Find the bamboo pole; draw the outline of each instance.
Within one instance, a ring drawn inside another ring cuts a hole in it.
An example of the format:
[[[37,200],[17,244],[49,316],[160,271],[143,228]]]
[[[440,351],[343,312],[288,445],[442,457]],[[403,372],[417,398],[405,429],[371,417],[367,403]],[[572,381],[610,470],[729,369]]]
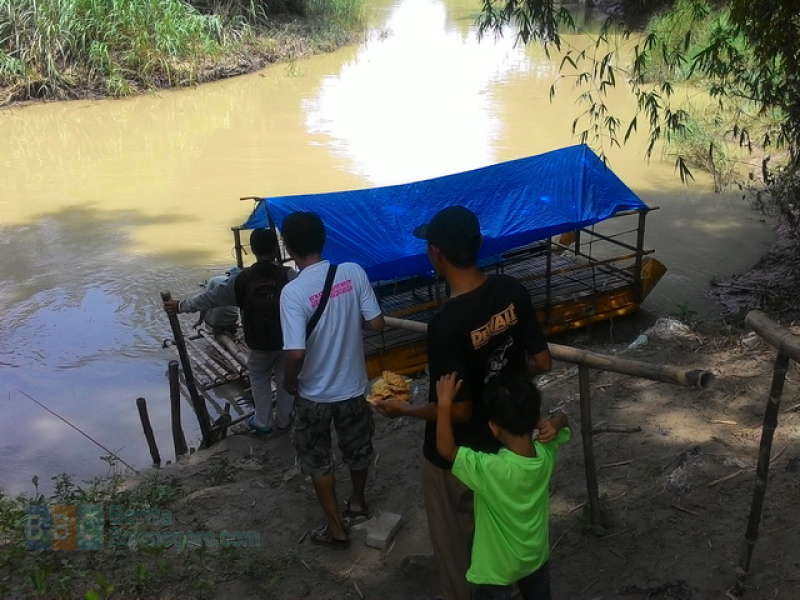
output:
[[[224,334],[219,334],[217,338],[222,346],[226,348],[237,361],[247,370],[247,366],[248,358],[228,335]]]
[[[590,527],[602,526],[601,520],[598,482],[596,464],[593,447],[593,434],[590,385],[590,369],[584,365],[580,365],[578,370],[579,374],[579,387],[581,422],[581,430],[588,501]]]
[[[231,227],[234,238],[234,246],[237,265],[241,270],[244,266],[243,261],[243,251],[241,243],[241,238],[240,229],[237,227]]]
[[[218,402],[212,397],[214,396],[209,395],[206,389],[200,388],[199,393],[203,400],[213,407],[215,411],[219,414],[222,412],[222,408]],[[186,383],[182,373],[181,372],[180,379],[185,388]],[[193,406],[191,403],[191,398],[189,398],[189,405],[193,410]]]
[[[160,454],[156,442],[147,410],[146,400],[141,397],[136,399],[136,403],[143,429],[144,434],[147,442],[154,466],[160,466],[161,462]]]
[[[550,343],[549,348],[551,354],[554,359],[586,366],[595,369],[620,373],[664,382],[692,387],[704,388],[711,384],[714,378],[713,373],[699,369],[684,369],[667,365],[660,365],[631,360],[597,353],[565,345]],[[387,325],[394,327],[422,333],[427,332],[427,324],[422,322],[386,316],[385,320]]]
[[[209,415],[204,401],[197,390],[186,346],[177,314],[166,311],[182,366],[187,389],[189,393],[193,408],[198,420],[201,431],[203,446],[208,447],[213,443],[213,437]],[[171,295],[169,291],[161,292],[161,297],[164,302],[171,300]]]
[[[789,363],[789,355],[783,351],[779,350],[775,363],[769,397],[765,411],[761,437],[754,490],[745,538],[745,542],[738,569],[734,593],[740,597],[744,592],[744,585],[750,569],[753,553],[758,537],[761,518],[768,480],[771,453],[774,434],[777,424],[780,404]]]
[[[191,349],[187,348],[187,352],[191,360],[193,360],[198,367],[198,372],[193,373],[194,380],[197,387],[201,390],[205,390],[217,384],[214,377],[208,380],[209,375],[206,370],[204,370],[197,360],[197,357],[192,353]],[[163,348],[174,347],[179,358],[180,360],[180,354],[177,350],[177,345],[171,340],[165,340],[163,343]],[[186,386],[185,379],[182,383]],[[193,407],[190,403],[190,407],[193,408]]]
[[[634,270],[634,284],[637,302],[641,303],[644,297],[642,283],[642,268],[644,245],[645,227],[647,211],[642,211],[639,213],[636,250],[636,256]]]
[[[626,359],[597,353],[565,345],[550,343],[549,347],[551,355],[554,359],[586,366],[596,369],[610,371],[643,378],[691,387],[704,388],[711,384],[714,378],[713,373],[699,369],[684,369],[667,365],[661,365]]]
[[[208,378],[211,383],[210,385],[218,385],[226,382],[225,378],[211,370],[211,368],[203,361],[201,356],[197,353],[196,348],[190,344],[187,347],[187,353],[190,359],[197,368]]]
[[[170,394],[171,423],[176,462],[180,456],[187,454],[188,450],[181,422],[180,395],[180,387],[178,365],[178,361],[170,360],[168,367]]]
[[[240,375],[246,370],[246,365],[243,365],[216,340],[215,341],[214,336],[202,330],[198,330],[198,335],[208,342],[230,365],[231,369],[237,371]]]
[[[770,319],[762,311],[750,311],[746,318],[746,323],[757,333],[780,352],[786,354],[796,362],[800,363],[800,336],[794,335],[789,331]]]
[[[230,381],[234,380],[238,378],[238,374],[233,374],[228,371],[217,363],[204,349],[191,338],[187,338],[188,348],[201,358],[203,364],[214,373],[216,374],[216,378],[221,382]]]
[[[545,325],[548,325],[550,321],[551,303],[552,289],[551,283],[552,275],[552,238],[548,236],[546,243],[546,269],[545,274],[546,284],[545,315]]]

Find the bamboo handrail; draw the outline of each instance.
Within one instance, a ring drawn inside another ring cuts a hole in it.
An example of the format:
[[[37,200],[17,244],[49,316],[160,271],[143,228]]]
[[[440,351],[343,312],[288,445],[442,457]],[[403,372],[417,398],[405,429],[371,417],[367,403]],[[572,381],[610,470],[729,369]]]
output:
[[[795,361],[800,363],[800,336],[795,335],[772,320],[763,312],[754,310],[748,313],[745,320],[748,325],[771,345],[777,349],[779,353],[784,353]]]
[[[713,373],[700,369],[685,369],[678,367],[666,365],[660,365],[616,357],[560,344],[550,343],[549,347],[551,355],[554,359],[585,366],[590,368],[609,371],[690,387],[704,388],[711,384],[714,378]],[[386,324],[392,327],[423,333],[427,332],[427,324],[422,322],[385,316]]]
[[[740,557],[734,585],[730,592],[730,597],[742,597],[746,589],[746,583],[750,570],[756,543],[758,539],[764,502],[769,479],[769,473],[774,435],[778,422],[780,406],[790,359],[800,363],[800,337],[773,321],[761,311],[751,311],[746,317],[746,323],[761,337],[777,350],[770,389],[764,413],[756,471],[755,482],[742,552]]]

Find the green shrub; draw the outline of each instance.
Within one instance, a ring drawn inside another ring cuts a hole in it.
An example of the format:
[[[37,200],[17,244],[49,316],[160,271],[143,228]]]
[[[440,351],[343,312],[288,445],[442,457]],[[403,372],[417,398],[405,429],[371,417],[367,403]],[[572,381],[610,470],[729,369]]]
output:
[[[240,62],[237,57],[249,54],[256,40],[282,32],[287,41],[291,35],[315,37],[315,32],[328,31],[328,36],[344,41],[340,30],[351,30],[362,23],[364,0],[143,0],[0,0],[0,88],[8,88],[19,97],[67,97],[88,91],[119,96],[130,94],[138,89],[192,84],[200,80],[205,69],[215,62]],[[286,33],[279,25],[287,20],[298,19],[291,14],[306,14],[307,29],[293,28],[294,34]]]
[[[658,44],[645,64],[644,73],[647,79],[658,82],[677,79],[689,79],[692,75],[692,62],[700,51],[707,47],[714,34],[731,28],[730,11],[726,8],[716,8],[708,3],[695,0],[678,0],[670,9],[657,15],[651,19],[647,27],[647,33],[655,36]],[[732,48],[750,59],[754,58],[745,38],[741,35],[734,35],[731,41]],[[675,48],[683,49],[679,59]]]

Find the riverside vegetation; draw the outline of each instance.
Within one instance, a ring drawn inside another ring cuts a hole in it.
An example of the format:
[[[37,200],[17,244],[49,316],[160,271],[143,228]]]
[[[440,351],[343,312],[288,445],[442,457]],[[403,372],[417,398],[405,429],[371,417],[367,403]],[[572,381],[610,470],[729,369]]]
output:
[[[623,145],[637,128],[649,132],[648,159],[656,147],[674,154],[676,168],[683,180],[692,179],[692,168],[704,168],[714,173],[718,190],[730,177],[731,165],[745,156],[758,161],[742,187],[754,180],[753,192],[759,207],[775,215],[796,240],[800,240],[800,108],[800,26],[795,0],[752,1],[748,0],[618,0],[605,4],[611,13],[588,49],[576,49],[563,42],[560,33],[576,29],[571,12],[553,0],[485,0],[479,20],[483,33],[500,31],[506,24],[516,24],[521,42],[539,44],[562,51],[561,75],[551,90],[552,99],[561,80],[571,81],[582,90],[573,130],[585,142],[594,145],[604,157],[604,148]],[[637,110],[629,120],[612,113],[605,100],[608,89],[625,86],[635,98]],[[703,101],[694,106],[686,103],[684,91],[690,86]],[[631,35],[640,29],[630,24],[649,21],[642,38]]]
[[[99,96],[126,96],[146,89],[189,85],[254,70],[269,63],[333,49],[349,41],[364,23],[364,0],[0,0],[0,105],[30,99],[62,99]]]

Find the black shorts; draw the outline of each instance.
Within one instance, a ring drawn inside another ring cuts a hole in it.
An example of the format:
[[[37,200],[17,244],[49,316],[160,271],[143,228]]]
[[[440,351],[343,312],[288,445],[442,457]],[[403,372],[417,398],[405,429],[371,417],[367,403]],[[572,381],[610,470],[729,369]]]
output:
[[[372,410],[362,395],[347,400],[336,402],[315,402],[297,396],[295,403],[294,444],[303,473],[316,477],[327,475],[333,472],[333,461],[331,449],[331,424],[335,425],[339,446],[344,462],[353,470],[363,470],[367,468],[373,454],[372,437],[374,430]]]

